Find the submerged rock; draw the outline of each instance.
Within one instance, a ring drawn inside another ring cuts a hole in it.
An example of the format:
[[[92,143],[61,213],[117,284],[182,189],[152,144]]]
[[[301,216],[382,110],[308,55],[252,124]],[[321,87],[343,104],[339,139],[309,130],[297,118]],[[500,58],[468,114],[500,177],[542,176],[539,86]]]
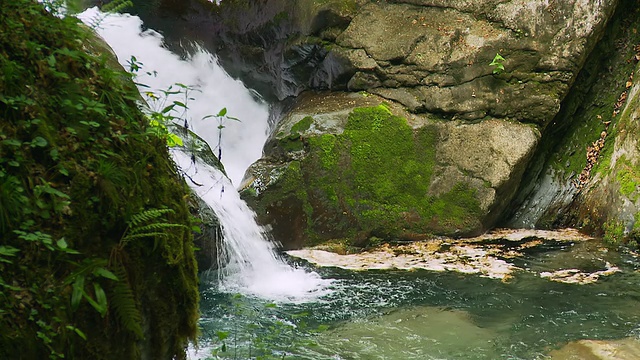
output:
[[[619,340],[581,340],[570,343],[560,349],[552,351],[549,355],[550,359],[555,360],[636,360],[640,353],[640,341],[636,338],[628,338]]]
[[[554,281],[572,284],[587,284],[597,282],[601,276],[606,276],[614,274],[621,271],[618,267],[612,265],[608,263],[606,265],[606,270],[592,272],[590,273],[585,273],[578,269],[567,269],[550,272],[541,272],[540,276]]]
[[[338,353],[349,358],[386,359],[425,359],[442,358],[451,359],[463,358],[474,351],[485,353],[498,336],[496,330],[476,325],[471,315],[465,311],[426,306],[417,306],[393,311],[381,315],[343,324],[329,331],[320,334],[317,340],[320,345],[318,352],[327,354]]]

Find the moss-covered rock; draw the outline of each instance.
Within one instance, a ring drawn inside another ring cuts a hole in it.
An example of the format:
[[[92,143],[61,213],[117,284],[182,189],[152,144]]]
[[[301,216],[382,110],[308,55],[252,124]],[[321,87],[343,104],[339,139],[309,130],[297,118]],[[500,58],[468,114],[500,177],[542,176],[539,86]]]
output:
[[[256,209],[262,221],[272,226],[275,237],[288,248],[334,239],[350,238],[356,243],[365,244],[367,239],[375,237],[385,239],[416,239],[435,234],[463,236],[482,232],[492,223],[504,204],[502,200],[513,195],[525,165],[539,137],[531,126],[499,121],[488,121],[474,125],[439,120],[412,115],[393,105],[387,105],[374,95],[332,93],[317,95],[307,94],[281,123],[274,137],[268,141],[265,157],[250,168],[244,195]]]
[[[111,55],[82,44],[93,42],[94,35],[72,18],[60,19],[46,12],[41,4],[27,0],[0,2],[0,228],[0,358],[17,359],[63,358],[128,359],[159,359],[184,358],[185,345],[196,337],[198,312],[198,284],[191,229],[191,218],[186,201],[188,191],[169,156],[165,139],[157,136],[137,107],[138,93],[126,72],[113,68]]]

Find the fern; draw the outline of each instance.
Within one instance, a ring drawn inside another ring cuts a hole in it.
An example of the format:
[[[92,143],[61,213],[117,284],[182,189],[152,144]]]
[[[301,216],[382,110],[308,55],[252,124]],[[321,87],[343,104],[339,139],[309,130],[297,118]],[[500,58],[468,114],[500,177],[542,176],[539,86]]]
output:
[[[148,225],[136,228],[131,231],[131,233],[140,234],[152,231],[159,231],[170,228],[183,228],[186,226],[181,224],[167,223],[153,223]]]
[[[131,1],[127,0],[114,0],[109,3],[102,6],[101,10],[104,12],[111,12],[118,13],[128,8],[133,7],[133,3]]]
[[[148,222],[155,219],[159,218],[168,213],[175,213],[175,211],[171,209],[150,209],[141,212],[132,216],[129,222],[129,226],[131,227],[140,225],[141,223]]]
[[[120,246],[123,247],[132,240],[142,238],[167,238],[170,234],[164,230],[175,228],[188,228],[185,225],[167,222],[163,217],[165,215],[171,213],[176,213],[171,209],[148,209],[132,216],[128,223],[129,227],[123,236],[120,242]],[[157,242],[153,244],[155,249]]]
[[[122,264],[117,264],[114,270],[114,272],[119,279],[119,281],[114,284],[112,293],[110,295],[110,304],[115,316],[123,328],[136,336],[137,340],[144,338],[142,326],[142,316],[140,311],[136,305],[136,301],[125,269]]]

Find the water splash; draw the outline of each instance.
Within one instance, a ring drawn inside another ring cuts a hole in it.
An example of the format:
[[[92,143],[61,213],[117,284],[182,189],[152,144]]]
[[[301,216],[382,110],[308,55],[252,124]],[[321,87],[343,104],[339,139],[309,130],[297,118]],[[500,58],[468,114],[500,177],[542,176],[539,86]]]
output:
[[[192,162],[191,156],[180,151],[173,151],[176,163],[194,183],[203,184],[199,186],[192,183],[192,188],[216,213],[223,231],[223,248],[218,258],[227,260],[220,268],[219,286],[222,291],[237,292],[283,302],[302,302],[316,298],[326,293],[326,285],[331,281],[321,279],[318,274],[288,266],[277,254],[273,245],[268,239],[263,228],[256,223],[254,214],[240,198],[233,184],[239,184],[247,167],[261,156],[261,149],[267,137],[268,127],[268,106],[240,82],[231,78],[220,67],[215,57],[202,49],[189,59],[182,59],[163,47],[162,35],[152,30],[142,30],[142,22],[138,17],[122,14],[104,16],[95,7],[79,15],[80,19],[89,23],[98,16],[102,20],[97,31],[115,51],[121,64],[127,67],[132,55],[145,66],[137,81],[153,89],[165,89],[176,83],[186,84],[197,89],[189,103],[189,116],[193,119],[200,119],[208,114],[217,113],[220,108],[227,107],[228,112],[242,121],[225,124],[223,139],[223,162],[229,178],[219,170],[200,161]],[[213,146],[217,145],[218,133],[217,123],[194,120],[192,129]],[[146,86],[140,91],[149,91]]]
[[[176,151],[173,156],[182,170],[196,183],[205,185],[192,187],[197,193],[215,212],[221,225],[224,239],[223,247],[218,255],[218,259],[227,259],[226,264],[219,264],[218,276],[220,289],[225,292],[241,293],[283,302],[301,302],[315,299],[327,293],[326,287],[331,280],[323,280],[318,274],[289,266],[276,253],[273,243],[269,241],[264,229],[255,222],[255,215],[232,187],[228,179],[221,171],[198,160],[194,164],[189,155]]]

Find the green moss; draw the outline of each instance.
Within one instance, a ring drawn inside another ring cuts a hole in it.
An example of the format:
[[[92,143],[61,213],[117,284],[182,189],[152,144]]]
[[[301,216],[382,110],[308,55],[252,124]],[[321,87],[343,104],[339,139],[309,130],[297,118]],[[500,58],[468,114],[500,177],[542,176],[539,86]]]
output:
[[[309,129],[313,123],[314,121],[313,117],[309,116],[307,116],[292,126],[291,131],[292,134],[298,134],[303,132]]]
[[[624,225],[620,222],[614,221],[609,221],[604,224],[604,232],[603,241],[607,244],[613,246],[618,246],[622,244],[624,240],[625,236],[625,229]]]
[[[186,344],[196,336],[198,311],[198,283],[188,208],[185,200],[188,190],[170,158],[165,141],[149,133],[147,120],[136,105],[139,95],[128,73],[108,66],[114,59],[84,46],[95,40],[95,35],[71,18],[60,19],[47,13],[39,3],[27,0],[0,2],[0,196],[0,236],[3,249],[14,249],[21,255],[0,263],[0,358],[55,358],[136,359],[142,345],[152,358],[183,357]],[[122,240],[134,215],[147,209],[171,208],[162,221],[173,226],[159,230],[157,236],[144,236],[124,246]]]
[[[638,199],[638,189],[640,185],[640,172],[638,168],[632,166],[632,164],[627,160],[624,155],[617,160],[616,167],[618,170],[616,174],[616,179],[620,186],[619,190],[621,194],[629,198],[630,200],[635,201]]]
[[[308,155],[303,161],[291,163],[278,183],[278,190],[271,189],[265,197],[265,203],[272,203],[293,193],[301,201],[308,220],[307,236],[314,242],[325,240],[334,236],[354,236],[361,233],[387,238],[401,237],[405,233],[453,233],[470,229],[478,226],[479,207],[475,191],[462,184],[456,185],[450,192],[439,197],[429,196],[428,190],[435,164],[435,145],[438,134],[435,126],[426,126],[418,130],[413,130],[405,119],[393,115],[384,104],[375,107],[357,108],[352,111],[342,134],[313,136],[308,139]]]
[[[333,170],[337,166],[339,155],[338,151],[335,150],[337,139],[335,135],[328,134],[324,134],[319,136],[310,138],[308,140],[310,147],[315,150],[316,154],[319,158],[324,169],[329,170]]]
[[[284,138],[283,138],[278,141],[281,148],[287,152],[293,152],[300,151],[304,149],[304,145],[301,140],[299,136],[288,136]]]

